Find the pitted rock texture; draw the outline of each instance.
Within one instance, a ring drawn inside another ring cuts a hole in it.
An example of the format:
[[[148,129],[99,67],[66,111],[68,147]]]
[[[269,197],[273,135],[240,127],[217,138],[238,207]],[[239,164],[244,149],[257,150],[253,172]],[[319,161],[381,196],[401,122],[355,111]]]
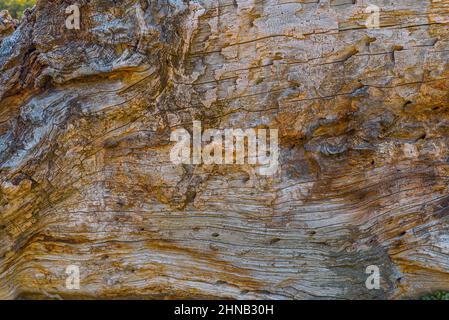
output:
[[[347,299],[413,298],[430,291],[449,288],[449,81],[449,0],[350,1],[246,0],[162,0],[142,1],[80,0],[81,30],[67,30],[65,9],[75,1],[39,0],[18,25],[0,13],[0,257],[0,298],[168,298]],[[251,165],[175,165],[170,160],[170,132],[181,127],[191,129],[193,119],[201,121],[203,128],[275,128],[279,130],[280,161],[277,174],[270,176],[254,175]],[[379,266],[381,290],[367,290],[365,269],[371,265]],[[67,289],[65,269],[70,265],[80,266],[80,290]],[[369,3],[381,8],[380,29],[368,29],[365,25]],[[137,16],[142,11],[145,25]]]

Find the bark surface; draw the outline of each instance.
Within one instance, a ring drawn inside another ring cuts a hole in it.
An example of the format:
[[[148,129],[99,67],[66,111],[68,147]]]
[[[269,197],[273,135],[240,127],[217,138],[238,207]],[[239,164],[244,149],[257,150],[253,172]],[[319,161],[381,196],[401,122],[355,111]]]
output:
[[[162,0],[146,1],[78,0],[81,13],[81,30],[66,29],[66,9],[73,1],[39,0],[19,24],[3,12],[0,17],[0,298],[146,298],[367,299],[416,297],[437,289],[449,289],[449,147],[449,0],[423,0],[373,1],[338,0],[322,1],[282,0]],[[178,165],[170,162],[170,133],[177,128],[191,129],[193,120],[201,120],[203,128],[275,128],[279,129],[280,169],[274,176],[256,175],[252,165]],[[380,29],[366,29],[366,9],[371,2],[381,7]],[[80,267],[80,290],[66,288],[66,269],[70,264]],[[368,291],[366,268],[371,265],[380,267],[381,289]]]

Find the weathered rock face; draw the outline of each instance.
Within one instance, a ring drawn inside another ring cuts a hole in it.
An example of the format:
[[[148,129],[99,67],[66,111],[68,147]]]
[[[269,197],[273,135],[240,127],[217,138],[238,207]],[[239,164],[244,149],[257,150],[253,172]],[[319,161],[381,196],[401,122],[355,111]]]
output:
[[[408,298],[438,289],[449,289],[449,149],[449,0],[370,1],[380,7],[380,28],[365,27],[367,1],[218,0],[78,1],[81,16],[80,30],[66,28],[66,9],[73,1],[39,0],[18,27],[1,14],[0,81],[0,298],[283,298],[287,299],[320,298]],[[203,128],[273,128],[279,130],[279,171],[269,176],[255,174],[254,165],[175,164],[170,159],[172,131],[181,127],[191,131],[193,120],[200,120]],[[381,289],[369,290],[365,284],[367,266],[379,267]],[[67,266],[80,267],[80,290],[66,287]]]

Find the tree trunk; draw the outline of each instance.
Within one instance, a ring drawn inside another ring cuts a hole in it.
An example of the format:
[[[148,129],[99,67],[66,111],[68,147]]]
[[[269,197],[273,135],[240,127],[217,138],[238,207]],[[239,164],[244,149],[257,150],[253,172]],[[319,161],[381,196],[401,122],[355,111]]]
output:
[[[5,12],[0,17],[0,169],[0,298],[143,298],[346,299],[415,298],[434,290],[449,289],[449,161],[449,61],[449,0],[370,1],[332,0],[315,2],[274,0],[166,0],[140,1],[80,0],[79,30],[76,24],[76,9],[63,0],[39,0],[18,25]],[[243,164],[176,163],[170,156],[176,143],[170,136],[177,130],[193,133],[193,121],[199,121],[202,129],[278,130],[279,162],[276,173],[260,174],[260,163],[251,163],[248,156]],[[376,8],[380,9],[380,25],[376,26]],[[79,269],[79,288],[74,280]],[[377,270],[381,287],[376,288]]]

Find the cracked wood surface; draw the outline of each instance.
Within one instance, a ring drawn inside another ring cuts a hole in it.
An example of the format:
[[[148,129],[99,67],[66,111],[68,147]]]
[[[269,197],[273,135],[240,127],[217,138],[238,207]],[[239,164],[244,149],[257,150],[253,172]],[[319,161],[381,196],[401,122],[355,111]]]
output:
[[[81,30],[65,29],[65,8],[73,1],[39,0],[20,23],[0,13],[0,275],[0,298],[165,298],[348,299],[413,298],[430,291],[449,288],[449,162],[449,63],[449,1],[423,0],[376,1],[208,0],[184,1],[164,0],[142,1],[80,0]],[[280,150],[280,173],[267,177],[254,175],[248,166],[176,165],[170,162],[170,131],[180,127],[191,128],[192,120],[201,120],[204,128],[279,128]],[[367,29],[365,8],[371,3],[381,7],[381,29]],[[65,288],[67,265],[79,265],[81,273],[80,291]],[[365,269],[370,265],[380,266],[381,290],[367,290]],[[140,7],[147,26],[142,30],[135,13]]]

